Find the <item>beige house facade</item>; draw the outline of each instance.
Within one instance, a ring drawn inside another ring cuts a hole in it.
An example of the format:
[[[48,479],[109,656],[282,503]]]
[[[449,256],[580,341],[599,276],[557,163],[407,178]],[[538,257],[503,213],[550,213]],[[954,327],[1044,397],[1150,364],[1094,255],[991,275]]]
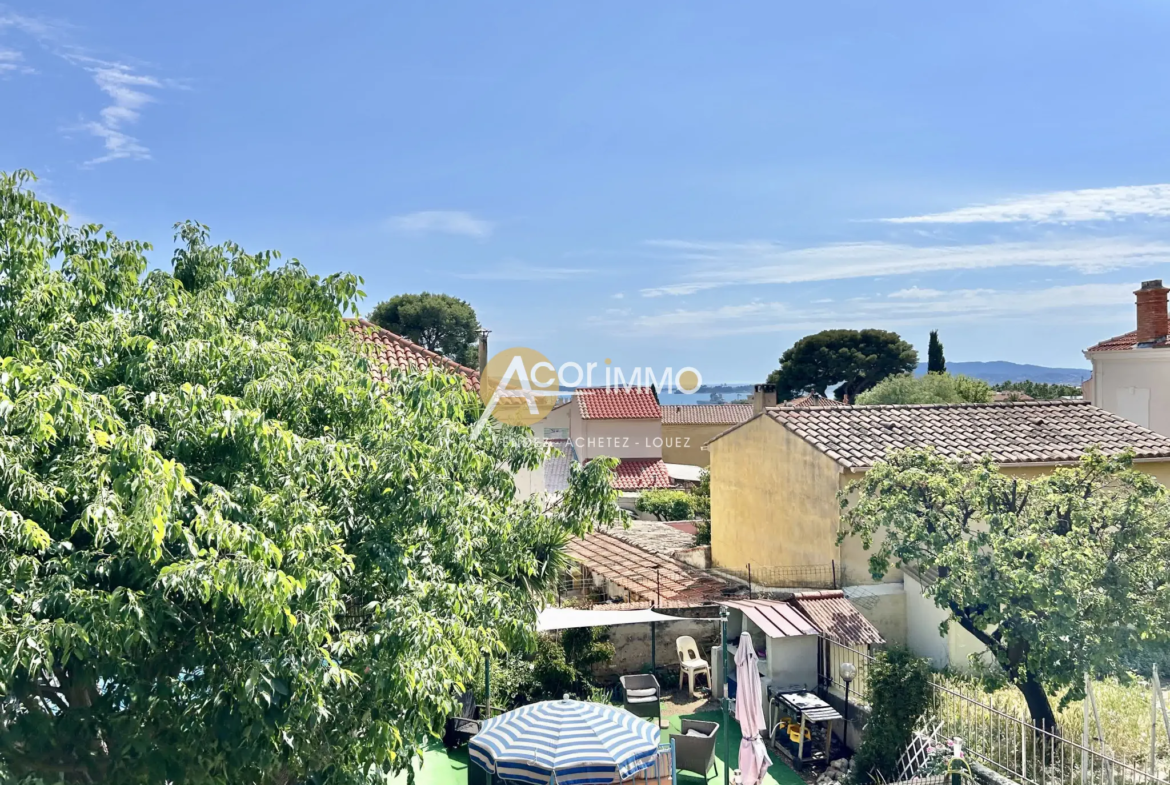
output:
[[[838,494],[894,448],[930,445],[954,459],[990,453],[1005,474],[1033,477],[1075,462],[1084,451],[1096,445],[1111,453],[1134,447],[1140,468],[1170,485],[1170,439],[1082,401],[1034,402],[919,406],[773,407],[710,442],[712,563],[736,571],[753,564],[753,574],[785,576],[791,586],[805,575],[819,579],[828,571],[889,642],[905,642],[940,666],[964,664],[977,642],[954,624],[947,639],[939,639],[938,625],[946,616],[922,595],[921,578],[892,570],[876,582],[868,572],[868,553],[856,537],[836,543],[841,521]]]

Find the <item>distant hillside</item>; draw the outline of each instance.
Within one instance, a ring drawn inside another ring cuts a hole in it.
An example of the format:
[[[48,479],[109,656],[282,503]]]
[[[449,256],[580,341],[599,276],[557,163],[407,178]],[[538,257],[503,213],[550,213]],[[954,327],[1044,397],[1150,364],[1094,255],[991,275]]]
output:
[[[946,362],[947,372],[961,374],[980,379],[992,384],[1008,381],[1019,381],[1028,380],[1045,383],[1078,385],[1092,373],[1089,368],[1056,368],[1002,361],[974,362]],[[925,375],[927,364],[924,362],[918,365],[916,375]]]

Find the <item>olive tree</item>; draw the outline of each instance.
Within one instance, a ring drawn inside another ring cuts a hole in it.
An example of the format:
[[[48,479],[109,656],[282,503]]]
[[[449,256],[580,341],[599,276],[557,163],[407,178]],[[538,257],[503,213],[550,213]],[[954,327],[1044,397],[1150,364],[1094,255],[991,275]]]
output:
[[[609,460],[576,469],[559,504],[518,498],[512,472],[540,465],[542,451],[518,429],[499,426],[471,435],[482,405],[457,376],[407,372],[377,383],[344,328],[343,313],[354,313],[361,280],[349,274],[316,277],[295,261],[279,265],[276,253],[249,254],[233,243],[210,245],[206,226],[181,223],[171,271],[148,270],[145,243],[122,240],[94,225],[71,229],[61,210],[34,198],[25,173],[0,176],[0,779],[75,783],[364,783],[409,766],[425,738],[437,731],[484,655],[524,644],[538,598],[554,587],[567,538],[618,518]]]
[[[1032,479],[1004,475],[989,458],[962,463],[944,458],[930,449],[909,449],[891,454],[842,493],[843,521],[841,537],[858,536],[871,553],[870,570],[878,578],[895,566],[909,566],[924,576],[924,593],[949,614],[940,635],[954,622],[978,640],[1024,697],[1034,722],[1055,727],[1050,697],[1062,693],[1065,702],[1083,697],[1083,676],[1129,678],[1124,662],[1148,645],[1165,640],[1170,627],[1170,502],[1166,489],[1153,477],[1134,468],[1131,455],[1106,456],[1093,450],[1075,464]]]

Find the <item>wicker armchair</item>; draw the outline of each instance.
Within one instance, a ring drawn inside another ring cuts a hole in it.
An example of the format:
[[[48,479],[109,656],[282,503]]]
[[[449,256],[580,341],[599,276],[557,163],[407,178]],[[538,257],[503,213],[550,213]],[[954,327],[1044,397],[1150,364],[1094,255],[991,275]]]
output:
[[[715,755],[719,723],[682,719],[680,734],[672,734],[670,738],[674,745],[676,770],[691,772],[703,777],[706,781],[710,781],[709,771],[714,767],[714,776],[718,778],[718,770]],[[689,731],[694,731],[704,735],[687,735]]]
[[[659,726],[661,725],[661,689],[655,677],[651,674],[624,675],[620,679],[622,687],[624,708],[637,716],[648,718],[654,717]]]

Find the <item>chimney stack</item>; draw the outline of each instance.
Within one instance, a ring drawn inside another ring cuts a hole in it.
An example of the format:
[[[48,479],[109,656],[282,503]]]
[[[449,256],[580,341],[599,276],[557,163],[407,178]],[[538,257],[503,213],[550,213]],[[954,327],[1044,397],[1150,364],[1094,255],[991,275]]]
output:
[[[1167,295],[1170,290],[1164,287],[1161,278],[1143,282],[1140,289],[1136,291],[1137,321],[1136,337],[1138,344],[1154,342],[1165,339],[1170,331],[1168,322],[1167,305]]]
[[[481,376],[484,374],[488,360],[488,336],[490,331],[482,329],[479,331],[478,354],[478,371]]]
[[[754,386],[753,399],[753,413],[758,414],[764,411],[765,408],[772,407],[777,405],[777,393],[775,385],[769,384],[757,384]]]

